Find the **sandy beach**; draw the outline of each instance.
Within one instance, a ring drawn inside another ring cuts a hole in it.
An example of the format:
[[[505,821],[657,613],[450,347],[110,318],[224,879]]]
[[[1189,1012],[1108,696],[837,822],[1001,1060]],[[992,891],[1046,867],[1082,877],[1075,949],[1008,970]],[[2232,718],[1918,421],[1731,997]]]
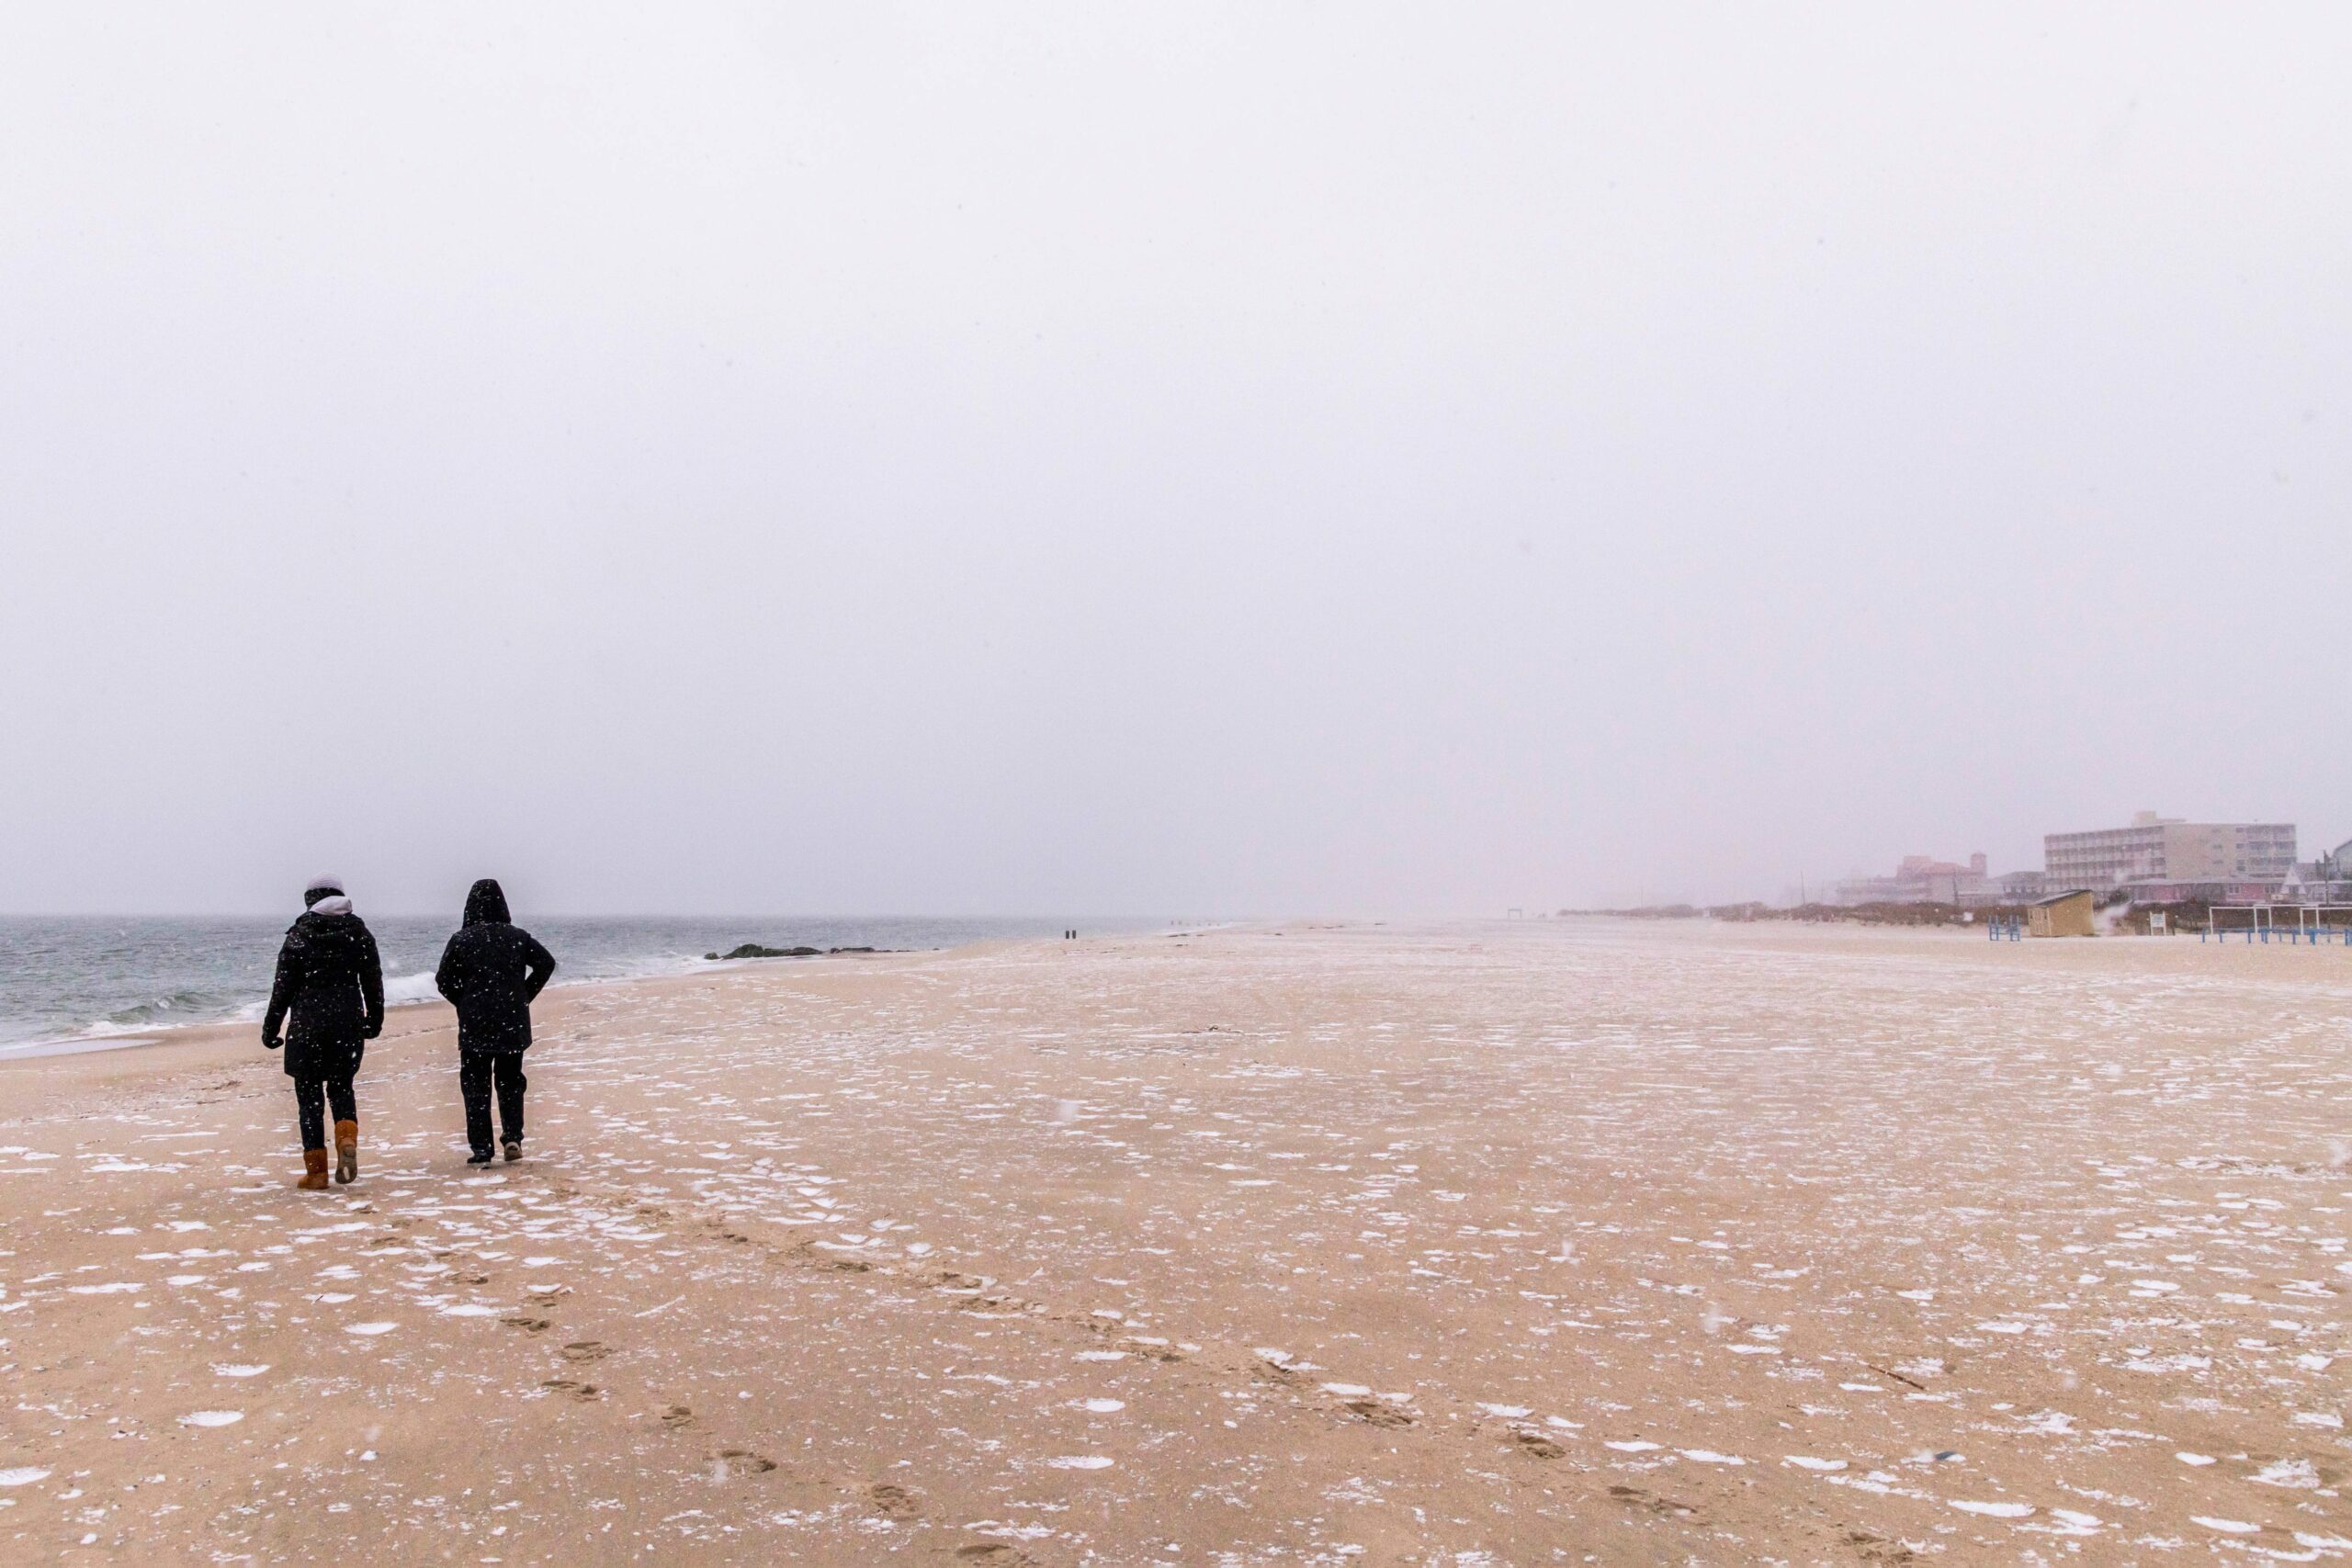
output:
[[[8,1560],[1388,1563],[2339,1561],[2352,1558],[2346,1292],[2352,1292],[2352,953],[2149,940],[2003,943],[1939,933],[1553,921],[1458,927],[1299,926],[794,963],[549,992],[533,1052],[529,1158],[467,1172],[447,1011],[398,1009],[361,1076],[364,1174],[353,1188],[301,1195],[287,1082],[247,1025],[0,1068],[0,1545]]]

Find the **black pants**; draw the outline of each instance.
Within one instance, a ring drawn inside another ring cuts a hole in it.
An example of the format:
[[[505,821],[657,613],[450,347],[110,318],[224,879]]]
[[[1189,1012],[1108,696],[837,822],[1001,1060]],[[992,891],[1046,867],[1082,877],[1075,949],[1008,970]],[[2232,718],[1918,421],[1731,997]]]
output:
[[[322,1100],[331,1105],[335,1121],[356,1121],[356,1100],[353,1076],[347,1073],[337,1076],[296,1075],[293,1079],[302,1145],[305,1151],[327,1147]]]
[[[486,1154],[492,1151],[491,1101],[494,1085],[504,1141],[516,1142],[523,1138],[526,1080],[521,1052],[500,1053],[460,1053],[460,1084],[467,1122],[468,1141],[474,1153]]]

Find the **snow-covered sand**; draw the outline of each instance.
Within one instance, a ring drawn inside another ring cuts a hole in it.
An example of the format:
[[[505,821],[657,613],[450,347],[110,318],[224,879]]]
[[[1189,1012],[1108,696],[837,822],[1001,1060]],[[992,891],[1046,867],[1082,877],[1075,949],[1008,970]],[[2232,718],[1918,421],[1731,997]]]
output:
[[[17,1562],[87,1549],[168,1561],[1550,1562],[2350,1559],[2352,953],[2157,940],[2006,943],[1934,933],[1526,921],[1473,928],[1288,927],[786,964],[565,991],[543,1009],[526,1163],[467,1172],[446,1013],[401,1010],[361,1080],[366,1174],[355,1188],[299,1194],[286,1081],[241,1024],[143,1049],[0,1066],[0,1551]]]

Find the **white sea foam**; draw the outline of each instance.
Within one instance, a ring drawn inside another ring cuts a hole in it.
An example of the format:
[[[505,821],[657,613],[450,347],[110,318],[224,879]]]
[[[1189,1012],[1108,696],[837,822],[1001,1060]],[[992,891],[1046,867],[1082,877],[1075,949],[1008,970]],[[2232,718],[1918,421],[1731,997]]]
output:
[[[438,1000],[439,997],[433,972],[419,972],[393,976],[386,976],[383,987],[386,1006],[392,1006]]]

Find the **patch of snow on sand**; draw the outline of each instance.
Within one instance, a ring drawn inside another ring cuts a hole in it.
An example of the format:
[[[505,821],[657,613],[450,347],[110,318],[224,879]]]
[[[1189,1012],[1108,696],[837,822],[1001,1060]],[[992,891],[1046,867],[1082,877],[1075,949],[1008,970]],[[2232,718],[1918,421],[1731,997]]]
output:
[[[53,1472],[50,1469],[36,1467],[16,1467],[0,1470],[0,1487],[15,1487],[34,1483],[46,1479]]]
[[[369,1322],[346,1325],[345,1332],[366,1337],[378,1336],[390,1332],[397,1326],[391,1322]]]
[[[216,1375],[228,1378],[245,1379],[261,1375],[271,1370],[268,1364],[216,1364],[211,1367]]]
[[[1058,1469],[1090,1471],[1109,1468],[1115,1462],[1113,1459],[1105,1456],[1089,1455],[1075,1456],[1060,1456],[1050,1459],[1048,1462],[1051,1467]]]
[[[2290,1489],[2318,1489],[2322,1483],[2313,1464],[2308,1460],[2281,1461],[2269,1464],[2249,1479],[2257,1483]]]
[[[244,1418],[243,1411],[203,1410],[192,1413],[180,1418],[180,1425],[200,1427],[222,1427],[241,1422]]]
[[[1955,1500],[1950,1505],[1956,1509],[1981,1516],[2002,1518],[2013,1518],[2030,1516],[2035,1511],[2030,1506],[2009,1502],[1984,1502]]]

